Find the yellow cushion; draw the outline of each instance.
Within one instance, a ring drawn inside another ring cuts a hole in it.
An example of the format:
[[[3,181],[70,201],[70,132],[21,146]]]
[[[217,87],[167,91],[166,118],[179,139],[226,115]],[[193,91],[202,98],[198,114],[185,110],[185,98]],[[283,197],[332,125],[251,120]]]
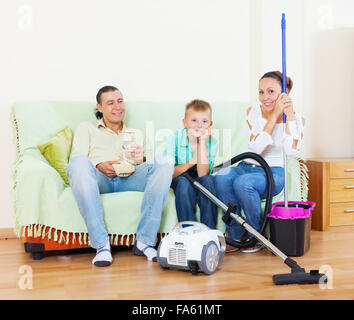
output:
[[[41,153],[48,161],[57,171],[63,179],[68,186],[69,182],[66,172],[71,150],[71,147],[73,136],[71,129],[67,125],[63,130],[59,131],[56,135],[47,142],[37,146]]]

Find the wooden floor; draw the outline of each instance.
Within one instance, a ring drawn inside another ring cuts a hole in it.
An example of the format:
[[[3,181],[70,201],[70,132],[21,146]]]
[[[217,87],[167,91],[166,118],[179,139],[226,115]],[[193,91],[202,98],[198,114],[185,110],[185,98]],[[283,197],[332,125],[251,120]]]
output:
[[[333,270],[331,280],[327,288],[321,288],[317,285],[297,285],[277,286],[272,283],[272,274],[291,272],[289,268],[283,264],[282,260],[265,249],[259,253],[249,254],[238,252],[226,254],[223,264],[215,274],[208,276],[203,274],[193,275],[189,272],[181,271],[161,270],[157,263],[149,262],[142,257],[134,256],[129,248],[118,248],[113,251],[114,262],[110,267],[104,268],[95,267],[90,263],[94,252],[86,251],[78,253],[66,252],[47,255],[40,261],[33,261],[31,254],[25,253],[20,239],[0,240],[0,299],[125,299],[129,300],[162,299],[172,300],[187,299],[207,300],[232,299],[283,299],[309,300],[316,299],[354,299],[354,227],[342,227],[323,232],[311,231],[311,249],[303,256],[294,259],[308,271],[327,265]],[[32,270],[32,288],[28,288],[31,284],[28,280]]]

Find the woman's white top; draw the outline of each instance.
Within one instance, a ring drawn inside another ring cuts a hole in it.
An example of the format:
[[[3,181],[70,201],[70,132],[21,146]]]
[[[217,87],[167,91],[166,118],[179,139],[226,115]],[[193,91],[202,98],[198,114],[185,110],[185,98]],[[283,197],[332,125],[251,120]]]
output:
[[[284,127],[283,123],[276,124],[271,136],[263,130],[267,122],[267,120],[262,117],[261,107],[259,105],[251,107],[251,108],[247,116],[248,126],[247,124],[248,134],[248,148],[250,152],[256,153],[262,156],[268,164],[270,166],[284,167],[283,151],[290,156],[297,156],[301,147],[303,138],[303,125],[302,118],[299,114],[295,113],[295,120],[288,122],[290,136],[284,132]],[[258,164],[258,162],[252,159],[246,159],[247,163]],[[296,149],[293,148],[294,139],[297,140]]]

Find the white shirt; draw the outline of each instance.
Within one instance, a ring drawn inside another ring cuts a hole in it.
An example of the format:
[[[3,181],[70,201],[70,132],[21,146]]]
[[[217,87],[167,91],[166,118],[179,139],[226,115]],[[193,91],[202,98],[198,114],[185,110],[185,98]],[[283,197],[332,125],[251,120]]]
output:
[[[251,108],[247,116],[247,120],[251,128],[247,125],[248,133],[248,150],[262,156],[268,164],[270,166],[284,167],[283,152],[284,150],[287,156],[298,156],[302,144],[303,136],[303,125],[302,118],[299,114],[295,113],[295,120],[288,122],[290,136],[284,132],[284,127],[283,123],[276,124],[271,136],[263,130],[267,122],[267,120],[262,117],[261,107],[259,105],[251,107]],[[258,162],[252,159],[245,159],[246,162],[258,165]],[[297,140],[296,150],[293,147],[294,139]],[[252,134],[255,138],[258,134],[258,138],[250,140]]]

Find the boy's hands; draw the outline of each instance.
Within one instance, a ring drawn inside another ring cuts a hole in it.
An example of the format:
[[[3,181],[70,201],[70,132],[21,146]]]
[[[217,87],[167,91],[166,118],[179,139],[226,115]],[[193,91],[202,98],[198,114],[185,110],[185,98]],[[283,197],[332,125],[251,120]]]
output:
[[[202,141],[206,141],[212,134],[212,126],[210,126],[206,129],[204,129],[204,131],[200,136],[200,140]]]
[[[194,140],[199,138],[204,141],[206,141],[212,134],[212,126],[207,127],[209,128],[202,128],[198,130],[194,129],[188,129],[188,136]]]
[[[189,163],[189,164],[193,165],[193,166],[197,164],[197,155],[196,155],[188,161]]]

